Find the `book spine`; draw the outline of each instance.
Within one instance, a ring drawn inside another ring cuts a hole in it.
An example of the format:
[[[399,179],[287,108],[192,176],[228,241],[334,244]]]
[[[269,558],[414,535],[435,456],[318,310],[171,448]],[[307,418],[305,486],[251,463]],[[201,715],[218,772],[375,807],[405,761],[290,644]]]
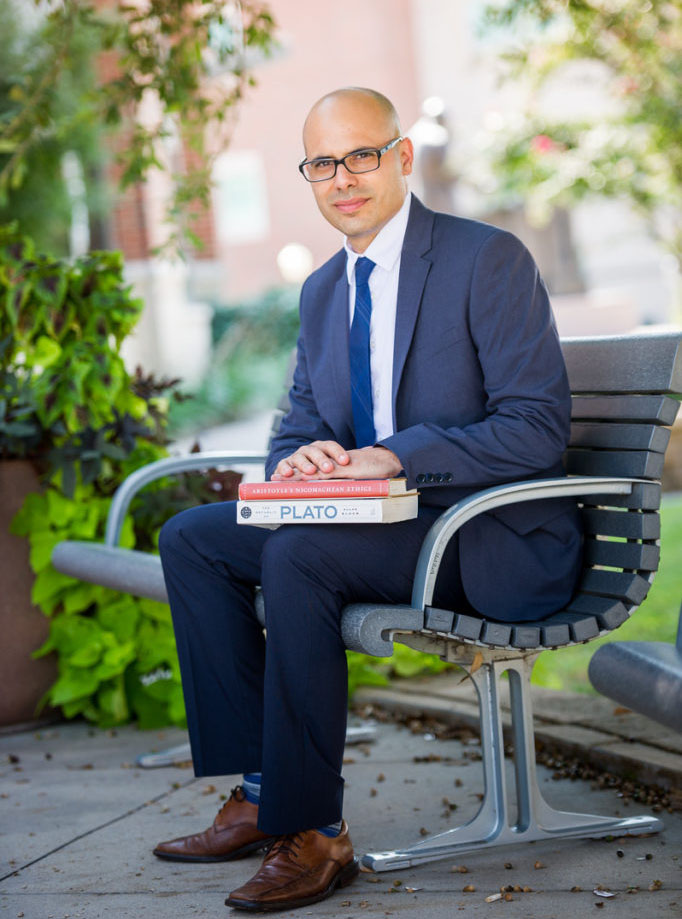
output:
[[[383,518],[383,504],[385,499],[369,499],[355,500],[308,500],[286,501],[237,501],[237,522],[247,524],[322,523],[348,523],[381,522]]]
[[[304,483],[240,483],[238,492],[240,500],[264,500],[321,498],[385,497],[389,495],[390,489],[388,480],[377,480],[366,482],[333,482],[324,481]]]

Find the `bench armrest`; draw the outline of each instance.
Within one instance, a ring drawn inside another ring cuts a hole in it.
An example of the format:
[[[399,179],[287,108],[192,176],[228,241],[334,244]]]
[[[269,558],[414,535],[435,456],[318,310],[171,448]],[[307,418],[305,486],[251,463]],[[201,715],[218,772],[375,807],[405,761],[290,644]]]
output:
[[[171,475],[221,466],[264,464],[268,454],[264,452],[243,453],[238,451],[206,451],[175,457],[164,458],[141,467],[126,478],[116,491],[112,499],[108,515],[104,543],[110,546],[118,546],[124,519],[131,501],[135,494],[152,481]]]
[[[629,494],[634,484],[645,481],[638,478],[578,476],[550,479],[537,479],[496,486],[477,492],[458,502],[443,513],[432,526],[424,539],[416,566],[411,605],[420,610],[431,604],[441,561],[450,538],[463,525],[477,515],[498,507],[530,500],[593,494]]]

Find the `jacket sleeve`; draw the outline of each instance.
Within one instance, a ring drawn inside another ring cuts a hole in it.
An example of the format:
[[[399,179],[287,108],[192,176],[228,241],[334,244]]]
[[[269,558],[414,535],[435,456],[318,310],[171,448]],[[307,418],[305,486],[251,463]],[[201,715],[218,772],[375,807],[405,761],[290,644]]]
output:
[[[270,478],[279,461],[295,452],[299,447],[317,440],[335,440],[333,432],[323,421],[319,415],[309,381],[304,343],[302,334],[297,342],[297,357],[292,386],[289,392],[290,409],[282,419],[279,431],[272,440],[268,457],[265,464],[266,480]]]
[[[570,428],[570,393],[564,362],[546,291],[531,255],[514,235],[499,230],[485,239],[476,254],[471,277],[468,319],[470,334],[479,359],[485,396],[485,417],[463,427],[443,427],[427,422],[410,426],[380,442],[399,456],[411,486],[428,487],[422,476],[437,468],[450,486],[484,486],[531,476],[556,466],[566,446]]]

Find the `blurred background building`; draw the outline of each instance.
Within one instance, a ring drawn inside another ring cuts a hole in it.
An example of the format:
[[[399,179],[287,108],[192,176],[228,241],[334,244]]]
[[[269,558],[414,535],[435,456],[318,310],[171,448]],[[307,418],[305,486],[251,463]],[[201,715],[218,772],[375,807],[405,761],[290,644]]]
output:
[[[533,252],[547,281],[561,334],[595,334],[626,331],[645,324],[669,322],[675,298],[676,264],[647,233],[645,227],[624,202],[597,200],[530,222],[522,206],[502,206],[477,174],[477,162],[498,122],[523,106],[523,90],[513,81],[499,83],[498,46],[477,27],[484,3],[446,0],[348,0],[341,6],[311,5],[291,0],[271,0],[269,5],[278,24],[279,47],[273,56],[256,63],[256,85],[238,107],[228,149],[215,162],[213,203],[197,228],[205,246],[182,264],[152,258],[170,179],[162,173],[120,198],[113,216],[112,243],[125,252],[128,274],[148,304],[135,339],[127,344],[129,358],[153,370],[197,382],[209,359],[211,304],[235,303],[277,286],[297,285],[340,246],[338,234],[320,218],[310,191],[295,169],[302,156],[301,125],[312,102],[326,92],[343,85],[366,85],[382,91],[394,101],[417,148],[417,165],[411,187],[431,206],[505,226],[521,237]],[[561,111],[597,110],[606,103],[588,63],[552,85],[543,104]]]

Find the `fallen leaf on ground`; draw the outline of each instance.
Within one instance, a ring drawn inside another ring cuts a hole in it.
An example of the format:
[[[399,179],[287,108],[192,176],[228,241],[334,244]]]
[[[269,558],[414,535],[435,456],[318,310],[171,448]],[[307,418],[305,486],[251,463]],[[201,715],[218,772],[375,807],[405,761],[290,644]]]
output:
[[[418,887],[405,886],[405,891],[409,893],[414,893],[418,891],[420,891],[424,888]]]
[[[594,895],[605,898],[610,898],[616,895],[612,892],[607,890],[603,890],[599,888],[594,888],[593,893]]]
[[[216,792],[216,788],[215,786],[211,784],[212,785],[205,786],[201,793],[204,795],[208,795],[212,794]]]
[[[660,890],[662,886],[662,881],[657,879],[658,880],[651,881],[653,882],[649,885],[648,890],[651,891]]]
[[[463,888],[463,892],[475,892],[476,889],[474,885],[470,884],[468,885],[467,885]]]
[[[486,897],[484,901],[489,903],[502,899],[502,895],[501,893],[497,893]]]

